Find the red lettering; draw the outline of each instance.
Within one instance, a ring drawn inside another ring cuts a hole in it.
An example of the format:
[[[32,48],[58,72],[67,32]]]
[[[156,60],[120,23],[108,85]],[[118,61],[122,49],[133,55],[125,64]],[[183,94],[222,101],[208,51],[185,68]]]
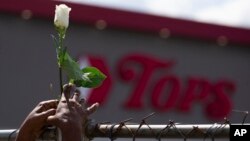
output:
[[[148,56],[138,54],[134,54],[126,57],[122,59],[121,60],[118,64],[118,67],[121,78],[126,81],[132,81],[137,82],[135,87],[131,95],[125,103],[126,108],[127,107],[137,108],[141,108],[143,107],[142,98],[146,87],[151,77],[156,70],[170,67],[173,63],[171,62],[164,62]],[[137,68],[137,72],[140,69],[142,70],[136,74],[136,65],[140,67],[140,68]]]
[[[180,91],[180,84],[179,80],[176,76],[170,75],[172,76],[166,76],[160,79],[156,84],[151,97],[153,108],[154,106],[157,110],[166,111],[175,105],[179,95]],[[168,94],[168,96],[167,98],[160,96],[164,94]],[[162,91],[166,89],[168,85],[170,88],[170,90],[166,91]]]
[[[213,94],[213,99],[210,100],[206,107],[206,112],[207,116],[213,119],[222,119],[227,116],[228,116],[231,111],[232,107],[232,103],[229,97],[229,94],[231,94],[236,91],[234,90],[236,89],[234,83],[230,81],[223,80],[219,81],[214,85]]]
[[[188,83],[183,85],[187,87],[181,87],[181,83],[179,78],[174,75],[163,74],[163,72],[169,69],[174,63],[171,61],[163,61],[152,57],[139,54],[133,54],[123,57],[118,63],[118,69],[120,78],[126,82],[130,82],[134,85],[132,92],[125,101],[125,107],[133,109],[138,108],[142,108],[144,105],[144,100],[146,96],[147,98],[146,92],[148,92],[152,89],[152,93],[150,93],[150,101],[153,107],[158,110],[165,112],[177,106],[179,110],[188,112],[192,109],[192,104],[198,101],[201,102],[205,112],[208,117],[212,119],[220,119],[225,117],[229,115],[231,111],[232,107],[232,102],[230,97],[230,94],[234,93],[236,88],[233,82],[224,80],[221,80],[214,84],[214,85],[208,80],[204,78],[200,78],[190,77],[187,82]],[[86,96],[89,104],[93,103],[98,102],[102,104],[106,101],[110,92],[112,84],[112,76],[111,76],[106,63],[104,59],[99,57],[88,56],[88,61],[84,62],[83,60],[82,64],[89,65],[88,63],[100,69],[103,73],[107,75],[107,78],[101,86],[97,88],[91,90]],[[155,74],[160,77],[157,79],[153,78]],[[156,83],[150,82],[152,78]],[[180,93],[183,92],[183,95]]]
[[[88,56],[88,58],[90,62],[91,65],[99,69],[100,69],[100,71],[104,73],[107,77],[101,86],[97,88],[93,89],[88,99],[88,103],[91,104],[97,102],[101,104],[103,104],[106,100],[108,96],[110,90],[112,86],[112,82],[111,78],[112,78],[108,70],[106,63],[105,64],[104,59],[100,58],[101,57]]]
[[[193,101],[198,100],[205,100],[205,99],[209,94],[210,89],[211,87],[209,81],[204,79],[190,78],[188,81],[187,85],[188,85],[184,96],[182,100],[180,102],[179,109],[183,111],[190,111]]]

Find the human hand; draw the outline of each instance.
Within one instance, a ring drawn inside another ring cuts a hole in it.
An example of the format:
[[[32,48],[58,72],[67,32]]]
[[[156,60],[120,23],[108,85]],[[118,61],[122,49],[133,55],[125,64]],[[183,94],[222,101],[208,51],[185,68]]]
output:
[[[94,112],[97,108],[99,104],[97,103],[96,103],[91,106],[87,108],[85,108],[85,100],[80,100],[80,92],[76,90],[74,85],[72,84],[66,84],[63,89],[63,93],[56,110],[56,114],[48,117],[47,121],[51,124],[56,126],[61,129],[62,135],[62,139],[63,141],[67,141],[71,140],[80,141],[82,138],[82,133],[84,133],[84,131],[83,127],[85,126],[87,119],[88,116]]]
[[[47,118],[50,116],[55,114],[58,100],[47,100],[49,101],[44,101],[39,103],[31,112],[26,118],[22,124],[19,130],[19,132],[16,138],[16,141],[33,141],[38,137],[39,137],[42,132],[42,128],[46,125]]]

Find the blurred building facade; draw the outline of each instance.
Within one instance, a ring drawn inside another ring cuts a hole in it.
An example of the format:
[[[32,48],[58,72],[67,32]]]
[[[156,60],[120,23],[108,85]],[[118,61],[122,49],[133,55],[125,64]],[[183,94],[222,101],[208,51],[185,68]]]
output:
[[[130,117],[134,117],[134,122],[140,122],[141,118],[153,111],[157,114],[149,121],[153,123],[167,123],[169,119],[183,123],[211,123],[217,121],[223,121],[224,116],[235,122],[241,122],[242,114],[232,112],[233,109],[240,110],[249,110],[250,63],[250,30],[214,25],[137,13],[84,5],[68,4],[72,8],[70,24],[66,38],[66,43],[70,54],[76,58],[83,67],[87,65],[98,67],[108,76],[101,87],[94,89],[81,89],[89,103],[100,102],[102,107],[91,117],[98,122],[106,121],[117,122]],[[58,83],[59,81],[55,50],[50,35],[55,33],[53,25],[54,6],[59,2],[45,1],[17,1],[11,0],[1,3],[0,8],[0,58],[1,62],[0,73],[0,128],[17,128],[28,113],[39,101],[56,98],[59,92]]]

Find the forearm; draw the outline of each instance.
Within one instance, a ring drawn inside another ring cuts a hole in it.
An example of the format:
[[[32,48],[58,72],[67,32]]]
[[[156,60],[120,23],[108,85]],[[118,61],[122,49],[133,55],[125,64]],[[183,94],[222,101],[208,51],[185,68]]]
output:
[[[80,128],[69,128],[67,129],[62,129],[61,131],[62,141],[82,141],[83,136],[82,131],[82,129]]]
[[[83,134],[77,133],[73,135],[72,134],[72,138],[71,135],[64,135],[66,134],[62,135],[62,141],[90,141],[89,138],[88,138]]]
[[[35,141],[37,139],[27,136],[21,136],[19,135],[17,136],[15,141]]]
[[[30,132],[28,132],[26,131],[21,128],[20,129],[15,140],[16,141],[35,141],[36,139],[35,135]]]
[[[62,141],[82,141],[82,137],[81,134],[77,134],[73,131],[71,132],[74,132],[70,135],[67,135],[63,134],[62,137]]]

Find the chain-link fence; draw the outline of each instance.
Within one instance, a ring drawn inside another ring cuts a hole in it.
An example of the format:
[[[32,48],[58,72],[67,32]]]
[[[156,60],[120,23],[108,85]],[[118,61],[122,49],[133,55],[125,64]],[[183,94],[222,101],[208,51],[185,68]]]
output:
[[[139,138],[143,138],[152,139],[160,141],[163,139],[181,139],[185,141],[188,139],[201,139],[205,140],[208,139],[212,140],[219,139],[229,139],[230,131],[230,122],[226,117],[223,123],[205,124],[182,124],[176,123],[171,120],[167,123],[158,125],[154,124],[148,124],[147,119],[153,116],[154,112],[141,119],[143,120],[138,124],[130,123],[133,119],[131,118],[124,120],[119,123],[112,123],[108,122],[96,123],[90,120],[85,128],[86,128],[86,135],[89,139],[98,138],[107,138],[112,141],[118,138],[129,138],[133,141]],[[44,132],[40,138],[42,140],[58,140],[57,136],[60,136],[57,131],[55,127],[47,127]],[[18,132],[18,129],[11,129],[7,130],[0,130],[0,141],[14,140]],[[246,125],[245,121],[249,111],[242,111],[245,113],[241,123],[239,124]]]

